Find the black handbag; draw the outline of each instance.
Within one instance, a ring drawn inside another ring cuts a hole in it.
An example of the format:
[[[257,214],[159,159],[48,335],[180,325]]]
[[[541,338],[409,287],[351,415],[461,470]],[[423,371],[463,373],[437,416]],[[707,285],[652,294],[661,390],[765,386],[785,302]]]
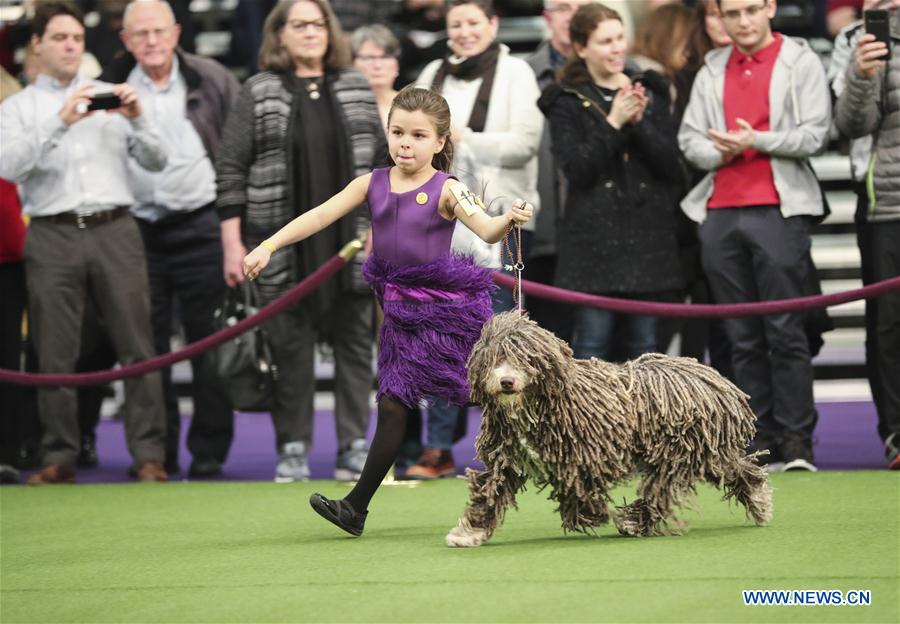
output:
[[[212,353],[214,368],[221,383],[223,392],[230,398],[233,409],[243,411],[271,411],[273,390],[278,378],[278,369],[274,362],[265,331],[262,326],[258,326],[218,346]],[[232,326],[255,313],[259,308],[259,301],[255,286],[248,279],[243,284],[230,290],[223,303],[214,313],[214,321],[217,331]]]

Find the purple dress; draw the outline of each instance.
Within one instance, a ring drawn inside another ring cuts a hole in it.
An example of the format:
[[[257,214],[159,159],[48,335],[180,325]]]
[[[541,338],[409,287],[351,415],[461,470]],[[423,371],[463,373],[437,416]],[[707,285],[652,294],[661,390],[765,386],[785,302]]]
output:
[[[368,191],[368,204],[372,215],[373,252],[364,265],[363,272],[384,311],[379,354],[379,397],[390,396],[409,406],[417,406],[420,400],[444,399],[459,406],[469,401],[469,390],[466,379],[466,362],[485,322],[490,318],[493,285],[490,270],[476,265],[472,259],[451,254],[451,241],[456,221],[448,221],[437,211],[442,189],[450,174],[438,171],[421,187],[402,193],[393,193],[390,188],[389,167],[373,170]]]

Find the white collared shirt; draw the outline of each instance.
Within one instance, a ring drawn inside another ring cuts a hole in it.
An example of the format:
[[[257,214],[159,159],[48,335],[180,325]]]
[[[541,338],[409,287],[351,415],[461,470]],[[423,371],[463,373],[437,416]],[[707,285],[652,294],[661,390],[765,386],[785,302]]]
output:
[[[137,203],[132,210],[135,216],[152,222],[174,212],[187,212],[204,206],[214,201],[216,196],[215,171],[199,134],[187,116],[187,102],[188,88],[175,56],[167,85],[161,87],[157,86],[138,63],[131,72],[127,81],[137,92],[142,104],[144,115],[159,129],[160,139],[168,154],[167,165],[162,172],[152,173],[134,165],[129,166],[130,179]]]
[[[65,86],[49,76],[40,73],[33,85],[6,99],[0,106],[0,176],[19,185],[24,212],[34,217],[48,216],[66,212],[96,212],[133,204],[134,198],[127,180],[127,161],[149,170],[162,170],[166,161],[166,155],[151,124],[143,117],[131,120],[118,113],[99,111],[67,127],[58,114],[73,91],[86,81],[77,77]],[[108,89],[113,85],[93,81],[97,93]]]

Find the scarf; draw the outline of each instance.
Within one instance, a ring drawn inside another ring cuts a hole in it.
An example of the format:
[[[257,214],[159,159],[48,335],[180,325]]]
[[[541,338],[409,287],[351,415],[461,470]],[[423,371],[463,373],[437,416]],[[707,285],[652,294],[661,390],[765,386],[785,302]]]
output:
[[[440,93],[444,82],[448,75],[464,81],[469,81],[482,78],[482,82],[474,104],[467,126],[474,132],[482,132],[486,123],[489,101],[500,51],[499,43],[494,41],[486,50],[479,54],[468,58],[459,57],[450,53],[444,60],[438,70],[431,85],[433,89]]]

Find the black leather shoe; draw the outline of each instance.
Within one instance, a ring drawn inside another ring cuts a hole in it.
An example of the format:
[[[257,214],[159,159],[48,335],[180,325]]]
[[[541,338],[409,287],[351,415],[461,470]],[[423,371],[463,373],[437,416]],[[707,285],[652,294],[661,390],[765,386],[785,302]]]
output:
[[[217,460],[213,458],[195,458],[192,462],[189,469],[188,476],[194,478],[207,478],[216,477],[222,475],[222,464]]]
[[[81,445],[77,459],[77,466],[84,468],[93,468],[98,466],[99,460],[96,448],[94,436],[82,436]]]
[[[342,499],[334,500],[329,499],[317,493],[310,495],[309,502],[313,509],[321,516],[352,535],[359,536],[363,533],[365,520],[367,516],[366,512],[361,513],[356,511],[351,504]]]

